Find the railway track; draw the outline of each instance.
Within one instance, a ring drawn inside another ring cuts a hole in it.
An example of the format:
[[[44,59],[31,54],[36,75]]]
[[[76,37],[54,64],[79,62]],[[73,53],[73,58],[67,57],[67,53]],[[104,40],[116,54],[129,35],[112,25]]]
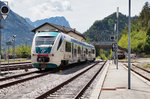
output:
[[[15,70],[29,68],[33,68],[31,62],[19,62],[15,63],[9,63],[9,65],[8,67],[8,63],[5,63],[1,64],[1,71]]]
[[[37,99],[41,99],[45,98],[52,99],[56,98],[58,99],[62,98],[60,99],[67,99],[65,98],[69,99],[71,98],[76,99],[80,98],[92,82],[102,69],[104,66],[106,62],[100,67],[98,71],[97,70],[95,74],[95,71],[93,76],[92,74],[92,78],[90,73],[87,75],[90,75],[86,77],[87,74],[85,73],[89,73],[87,72],[93,69],[91,68],[93,68],[100,62],[96,62],[95,64],[83,71],[77,74],[69,79],[65,81],[53,88],[49,90],[43,94],[36,98]],[[64,94],[64,92],[68,91],[66,90],[70,90],[68,92]],[[80,86],[81,81],[82,83]]]
[[[6,83],[5,83],[1,85],[0,84],[0,89],[10,87],[8,86],[16,85],[16,84],[31,80],[39,77],[45,76],[49,74],[59,72],[59,70],[65,70],[79,65],[77,64],[75,64],[71,66],[68,66],[61,68],[54,69],[50,71],[43,71],[43,73],[39,71],[35,71],[27,73],[16,75],[4,78],[1,78],[0,81],[4,81],[9,80],[14,78],[18,78],[23,76],[27,76],[35,73],[39,73],[37,76],[37,74],[33,76],[25,78],[18,80],[13,81]],[[84,64],[83,62],[82,64]]]
[[[0,85],[0,89],[2,89],[2,88],[6,88],[13,85],[15,85],[19,83],[22,83],[22,82],[28,81],[40,77],[50,74],[50,73],[58,72],[58,69],[56,69],[48,72],[45,72],[34,76],[31,76],[32,77],[25,78],[20,80],[18,80]],[[6,80],[11,79],[12,77],[9,78],[7,79],[6,77]],[[34,73],[34,72],[29,73],[27,75]],[[21,76],[23,75],[25,76],[26,74],[22,74]],[[20,75],[19,75],[20,76]]]
[[[132,71],[145,79],[149,81],[150,81],[150,76],[144,75],[146,74],[150,75],[150,71],[147,70],[135,65],[136,64],[132,64],[133,67],[134,65],[134,70],[132,67],[131,70]],[[128,67],[125,63],[124,65],[128,68]],[[135,70],[138,69],[140,70]]]
[[[134,64],[131,65],[136,66],[134,67],[138,68],[148,73],[150,73],[150,71],[140,67]]]
[[[12,62],[14,63],[9,63],[9,65],[16,64],[21,64],[32,63],[30,62]],[[1,65],[8,65],[8,63],[1,63]]]
[[[38,73],[40,71],[32,71],[34,72],[30,72],[21,74],[10,76],[5,78],[1,78],[0,81],[4,81],[17,78],[28,75],[35,73]]]

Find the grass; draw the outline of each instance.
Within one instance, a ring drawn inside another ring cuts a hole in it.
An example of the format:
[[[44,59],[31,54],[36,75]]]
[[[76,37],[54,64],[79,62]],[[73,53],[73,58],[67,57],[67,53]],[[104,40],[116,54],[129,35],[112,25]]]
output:
[[[144,54],[144,58],[150,58],[150,54]]]
[[[32,59],[20,58],[22,59],[17,59],[13,60],[15,59],[10,59],[9,61],[10,63],[19,62],[30,62],[31,60]],[[2,63],[8,63],[8,61],[2,60],[1,64]]]
[[[147,69],[148,68],[150,68],[150,64],[146,65],[142,67]]]

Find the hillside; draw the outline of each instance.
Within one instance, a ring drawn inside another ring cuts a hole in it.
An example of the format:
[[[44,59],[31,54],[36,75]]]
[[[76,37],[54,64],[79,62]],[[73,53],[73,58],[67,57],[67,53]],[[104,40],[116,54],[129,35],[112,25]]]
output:
[[[16,45],[20,45],[25,44],[31,45],[32,44],[32,40],[34,35],[34,33],[30,31],[33,29],[37,26],[39,26],[39,25],[44,23],[45,22],[49,22],[54,23],[56,24],[65,26],[70,27],[70,26],[67,20],[63,17],[54,17],[47,19],[42,20],[38,20],[32,23],[30,20],[31,19],[25,19],[17,14],[11,10],[10,10],[9,14],[5,22],[2,18],[2,25],[4,28],[2,30],[2,44],[3,48],[5,46],[6,48],[6,42],[12,40],[12,36],[15,35],[16,35]]]
[[[15,35],[16,35],[16,45],[21,45],[27,43],[25,44],[31,45],[31,44],[33,37],[34,34],[30,31],[34,28],[29,24],[27,23],[25,19],[17,14],[11,10],[10,10],[9,14],[6,20],[7,21],[2,20],[2,25],[4,28],[2,30],[2,44],[3,48],[5,46],[7,41],[12,40],[12,36]]]
[[[69,22],[67,21],[65,17],[61,16],[62,17],[57,16],[55,17],[53,17],[40,20],[37,20],[33,22],[28,18],[25,18],[28,23],[34,27],[37,27],[45,23],[46,22],[59,25],[64,26],[70,28]]]
[[[133,20],[131,22],[131,50],[135,52],[136,53],[145,53],[150,54],[150,5],[147,1],[143,7],[142,11],[141,11],[139,16],[138,16]],[[128,26],[126,26],[126,28],[122,31],[122,35],[119,41],[119,45],[125,48],[128,48]]]
[[[114,13],[110,15],[102,20],[98,20],[94,22],[94,23],[84,34],[84,35],[87,39],[87,41],[100,41],[104,42],[106,41],[110,41],[110,36],[113,35],[114,35],[114,24],[117,23],[116,13]],[[122,28],[123,30],[126,25],[128,21],[128,20],[127,16],[123,15],[124,14],[119,13],[119,35],[121,34]]]

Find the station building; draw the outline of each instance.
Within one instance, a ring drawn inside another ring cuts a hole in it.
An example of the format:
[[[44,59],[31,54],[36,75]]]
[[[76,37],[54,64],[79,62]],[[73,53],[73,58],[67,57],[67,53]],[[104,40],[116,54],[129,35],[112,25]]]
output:
[[[79,40],[80,41],[84,42],[86,39],[82,34],[74,29],[65,27],[66,26],[62,26],[50,23],[47,22],[43,24],[32,30],[32,32],[36,33],[41,32],[46,32],[57,31],[62,32],[68,35],[70,35],[70,36],[75,38]]]

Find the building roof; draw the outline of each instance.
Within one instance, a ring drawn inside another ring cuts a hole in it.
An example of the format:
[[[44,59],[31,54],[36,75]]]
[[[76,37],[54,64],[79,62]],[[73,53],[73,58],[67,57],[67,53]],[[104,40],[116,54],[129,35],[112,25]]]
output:
[[[39,26],[32,30],[32,32],[34,32],[38,29],[42,27],[47,24],[57,29],[62,32],[66,33],[67,34],[70,32],[72,32],[84,38],[85,39],[86,39],[82,34],[74,29],[65,27],[66,26],[62,26],[50,23],[47,22]]]

